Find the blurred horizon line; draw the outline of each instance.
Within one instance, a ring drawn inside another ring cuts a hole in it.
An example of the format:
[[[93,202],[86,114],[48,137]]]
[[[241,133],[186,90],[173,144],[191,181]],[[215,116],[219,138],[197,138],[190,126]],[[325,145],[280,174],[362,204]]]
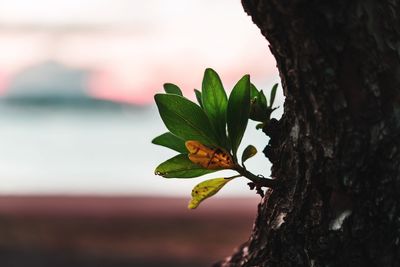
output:
[[[27,195],[23,196],[10,195],[8,196],[0,196],[0,216],[8,215],[17,216],[27,216],[31,215],[36,216],[63,216],[67,217],[72,216],[135,216],[142,215],[151,216],[178,216],[192,214],[197,216],[206,213],[235,213],[239,211],[253,214],[261,200],[260,198],[241,197],[217,197],[209,199],[203,203],[195,210],[188,210],[187,205],[189,198],[177,197],[161,197],[125,196],[121,195],[115,196],[77,196],[73,197],[64,195],[52,196]]]

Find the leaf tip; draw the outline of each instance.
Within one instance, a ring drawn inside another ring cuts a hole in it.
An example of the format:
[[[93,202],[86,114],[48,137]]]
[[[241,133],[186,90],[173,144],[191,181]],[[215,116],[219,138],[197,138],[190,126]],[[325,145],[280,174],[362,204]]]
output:
[[[154,174],[158,176],[162,176],[162,177],[166,174],[156,169],[154,173]]]
[[[196,201],[191,200],[188,205],[188,209],[192,210],[197,208],[199,206],[199,202],[194,202]]]
[[[205,73],[216,72],[215,70],[209,67],[205,69]]]
[[[161,95],[164,95],[160,93],[158,93],[154,95],[154,99],[157,105],[159,99]]]

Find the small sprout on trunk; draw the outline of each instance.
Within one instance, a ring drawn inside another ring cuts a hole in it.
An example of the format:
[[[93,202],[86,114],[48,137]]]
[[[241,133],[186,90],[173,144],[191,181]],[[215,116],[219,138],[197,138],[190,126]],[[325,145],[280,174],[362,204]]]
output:
[[[251,83],[249,75],[244,75],[236,84],[228,97],[218,74],[213,69],[206,69],[204,75],[201,91],[195,89],[197,104],[184,97],[179,87],[170,83],[164,84],[165,94],[155,94],[155,99],[161,118],[169,131],[153,139],[152,143],[176,150],[179,154],[162,163],[156,168],[155,173],[165,178],[192,178],[222,170],[231,169],[239,174],[226,178],[217,178],[204,181],[195,186],[192,192],[192,199],[189,204],[189,209],[194,209],[204,200],[216,194],[223,186],[234,178],[242,176],[250,180],[250,189],[256,189],[257,193],[264,196],[263,187],[272,188],[276,186],[276,180],[268,179],[255,175],[246,169],[244,162],[256,155],[257,149],[252,145],[248,145],[243,151],[240,164],[237,153],[250,118],[261,123],[256,128],[263,127],[269,123],[271,112],[277,108],[272,108],[276,93],[277,83],[271,90],[269,104],[262,90],[260,91]]]

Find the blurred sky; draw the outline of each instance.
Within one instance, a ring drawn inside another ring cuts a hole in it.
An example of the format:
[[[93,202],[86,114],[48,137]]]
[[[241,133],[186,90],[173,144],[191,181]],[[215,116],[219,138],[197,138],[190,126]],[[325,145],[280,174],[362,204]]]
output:
[[[66,95],[68,90],[81,90],[91,98],[111,100],[144,107],[133,111],[124,111],[118,115],[74,110],[73,112],[58,111],[54,112],[10,109],[3,110],[0,128],[0,192],[5,194],[24,193],[119,193],[179,195],[188,194],[188,189],[200,180],[181,182],[177,180],[167,181],[153,176],[154,166],[172,154],[150,144],[151,138],[165,131],[153,103],[153,95],[161,90],[163,82],[177,83],[189,97],[193,97],[193,88],[200,88],[204,68],[212,67],[220,74],[226,88],[230,88],[243,74],[250,73],[253,82],[261,88],[268,88],[279,81],[274,60],[269,51],[267,42],[243,10],[240,1],[222,0],[165,1],[157,0],[140,1],[128,0],[34,0],[0,1],[0,94],[4,97],[18,93],[29,95],[29,90],[36,88],[47,94],[53,89]],[[256,133],[249,139],[259,142],[261,150],[267,139],[260,133]],[[262,155],[255,167],[266,171],[265,161]],[[232,194],[242,195],[243,183]],[[79,81],[73,73],[83,73],[85,78]],[[282,107],[283,97],[279,91],[277,101]]]

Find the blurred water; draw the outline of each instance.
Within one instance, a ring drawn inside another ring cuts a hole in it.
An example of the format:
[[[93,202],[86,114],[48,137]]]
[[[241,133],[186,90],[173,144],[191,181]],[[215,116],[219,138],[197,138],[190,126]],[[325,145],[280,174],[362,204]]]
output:
[[[30,106],[0,105],[0,194],[113,194],[189,196],[192,187],[202,179],[164,179],[153,174],[156,165],[174,155],[173,151],[150,144],[152,138],[166,131],[154,106],[145,108],[114,107],[100,108],[90,108],[79,106]],[[254,192],[247,191],[245,179],[238,179],[227,186],[220,195],[253,196]],[[270,166],[261,153],[256,159],[249,160],[248,167],[258,173],[268,175]],[[268,140],[262,133],[252,130],[244,140],[244,144],[252,143],[261,151]],[[210,177],[221,177],[218,172]]]

